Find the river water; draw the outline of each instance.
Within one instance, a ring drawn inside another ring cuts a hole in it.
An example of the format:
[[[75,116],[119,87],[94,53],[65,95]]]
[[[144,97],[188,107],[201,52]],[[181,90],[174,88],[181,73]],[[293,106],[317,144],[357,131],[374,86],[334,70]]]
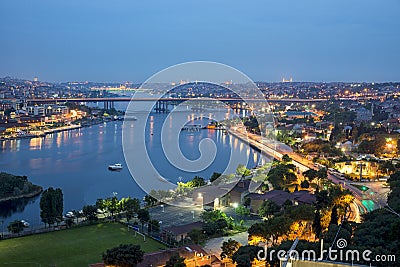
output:
[[[122,122],[116,121],[74,130],[50,134],[40,138],[2,141],[0,153],[0,171],[20,175],[27,175],[30,181],[45,188],[52,187],[62,189],[64,196],[64,211],[81,209],[83,205],[94,204],[97,198],[105,198],[116,194],[120,198],[128,196],[142,198],[145,194],[135,181],[126,166],[122,146],[122,135],[123,127],[133,127],[137,121]],[[260,159],[260,154],[241,141],[220,131],[203,129],[197,132],[181,132],[179,139],[179,143],[182,153],[189,159],[197,159],[200,155],[198,147],[200,141],[205,138],[212,139],[217,146],[217,159],[207,168],[197,173],[189,173],[178,169],[171,165],[163,154],[160,142],[161,128],[167,116],[163,114],[152,113],[149,119],[150,123],[146,130],[146,144],[149,156],[161,175],[175,184],[178,180],[187,181],[198,175],[207,179],[211,176],[214,171],[219,172],[225,170],[230,153],[241,154],[248,158],[248,167],[254,167]],[[29,199],[0,203],[0,221],[4,221],[6,227],[11,220],[22,219],[29,221],[33,227],[40,224],[40,218],[39,197]],[[112,172],[107,169],[108,165],[113,163],[122,163],[125,167],[121,172]],[[207,120],[203,119],[195,123],[207,124]],[[232,169],[227,171],[236,171]]]

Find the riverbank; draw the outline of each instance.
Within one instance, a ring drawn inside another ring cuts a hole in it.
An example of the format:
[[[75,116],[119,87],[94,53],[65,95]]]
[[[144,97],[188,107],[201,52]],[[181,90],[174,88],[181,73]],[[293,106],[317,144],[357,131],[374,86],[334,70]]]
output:
[[[0,137],[0,141],[13,140],[28,139],[41,137],[45,137],[46,135],[61,132],[73,130],[100,124],[115,121],[117,120],[107,119],[92,119],[90,120],[86,119],[88,120],[83,120],[77,124],[74,124],[62,126],[55,128],[38,131],[34,131],[33,130],[34,134],[29,134],[17,136],[9,137]]]
[[[30,192],[31,193],[22,194],[14,196],[12,196],[4,198],[0,198],[0,203],[3,202],[15,200],[25,198],[31,198],[39,195],[43,192],[43,188],[40,186],[34,185],[35,187],[34,191]]]
[[[126,136],[132,136],[138,128],[130,126],[143,123],[139,117],[137,121],[113,121],[105,124],[100,120],[90,120],[86,122],[99,124],[89,127],[84,127],[81,122],[82,129],[71,131],[72,134],[60,133],[32,140],[6,141],[2,142],[0,169],[9,173],[28,174],[31,181],[45,189],[50,187],[63,189],[65,211],[79,210],[88,203],[95,203],[98,198],[107,198],[116,192],[120,198],[132,196],[140,199],[146,195],[135,181],[127,167],[119,172],[110,172],[107,167],[113,163],[126,163],[122,147],[123,129],[127,130]],[[256,166],[261,155],[255,150],[241,144],[240,139],[236,142],[221,131],[207,130],[202,130],[193,134],[181,134],[179,143],[183,154],[194,158],[199,157],[198,144],[202,138],[211,138],[217,146],[217,151],[222,158],[229,153],[236,153],[241,157],[249,157],[249,167]],[[149,127],[144,134],[148,137],[148,154],[151,159],[155,160],[162,177],[169,177],[173,183],[178,182],[181,176],[183,181],[191,180],[195,175],[190,172],[185,172],[171,165],[166,160],[159,160],[163,150],[158,138],[161,134],[162,126],[168,115],[152,113],[154,125],[152,132]],[[29,222],[33,228],[41,226],[39,196],[34,200],[12,205],[3,205],[0,220],[4,220],[6,225],[15,220],[23,219]],[[227,168],[228,159],[224,160],[213,161],[210,167],[197,173],[201,177],[211,177],[214,171],[221,172]],[[228,173],[234,173],[237,166],[232,166]]]

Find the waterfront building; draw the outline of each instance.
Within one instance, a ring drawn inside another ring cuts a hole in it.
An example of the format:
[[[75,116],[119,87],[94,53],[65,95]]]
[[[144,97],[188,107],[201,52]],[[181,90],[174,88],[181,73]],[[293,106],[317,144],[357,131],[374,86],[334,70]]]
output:
[[[45,108],[42,106],[27,106],[27,110],[29,115],[40,116],[45,116]]]

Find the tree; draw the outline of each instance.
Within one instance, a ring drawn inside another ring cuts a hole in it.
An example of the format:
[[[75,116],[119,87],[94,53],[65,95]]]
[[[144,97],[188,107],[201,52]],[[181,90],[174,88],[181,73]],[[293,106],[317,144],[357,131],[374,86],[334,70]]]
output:
[[[220,255],[222,259],[227,258],[231,259],[234,253],[240,248],[241,244],[235,240],[234,240],[230,238],[228,240],[223,242],[222,247],[221,246],[222,251]]]
[[[258,209],[258,214],[262,217],[269,217],[280,211],[281,207],[274,202],[269,200],[267,200],[263,202],[259,210]]]
[[[213,210],[209,211],[203,211],[201,215],[200,216],[204,222],[215,222],[219,220],[220,219],[226,219],[227,217],[225,213],[219,210]]]
[[[55,189],[50,187],[42,193],[40,201],[40,216],[43,222],[50,225],[63,220],[63,194],[60,188]]]
[[[111,217],[114,218],[114,214],[118,212],[118,204],[119,202],[117,197],[115,196],[111,197],[110,197],[106,199],[105,198],[104,205],[107,210],[110,215],[111,213]]]
[[[33,183],[29,182],[27,176],[18,176],[3,172],[0,172],[0,199],[5,198],[12,196],[20,197],[22,195],[32,193],[40,190],[40,187],[32,184]]]
[[[223,219],[218,219],[220,220],[214,221],[206,222],[203,228],[204,231],[209,235],[221,234],[228,226],[227,220]]]
[[[247,167],[241,164],[239,164],[236,170],[236,174],[241,176],[244,177],[249,176],[251,172],[250,171],[250,170],[246,168]]]
[[[16,234],[22,232],[24,228],[24,224],[23,222],[19,220],[15,220],[15,221],[10,222],[8,226],[7,227],[8,231],[15,234],[16,232]]]
[[[269,233],[272,238],[272,244],[275,244],[280,236],[286,235],[289,230],[292,223],[292,219],[286,216],[276,216],[272,218],[266,221],[265,220],[266,233]]]
[[[307,180],[303,180],[300,184],[301,188],[309,188],[310,184]]]
[[[144,209],[140,209],[137,213],[138,214],[138,218],[142,225],[142,230],[144,225],[144,224],[150,220],[150,215],[148,211],[149,210]]]
[[[304,174],[302,175],[306,177],[311,181],[318,177],[318,172],[316,170],[312,169],[309,169],[301,174]]]
[[[232,255],[232,259],[237,265],[237,267],[250,267],[252,262],[256,257],[261,248],[257,246],[247,245],[246,246],[242,246]]]
[[[317,173],[317,177],[321,179],[327,179],[328,175],[327,173],[327,169],[326,168],[322,168],[318,170]]]
[[[275,189],[281,189],[297,181],[297,177],[295,173],[296,166],[293,164],[289,164],[279,163],[271,169],[268,174],[268,179],[271,183]]]
[[[228,226],[232,224],[232,221],[227,217],[225,213],[219,210],[214,210],[212,211],[204,211],[201,215],[201,217],[204,223],[205,223],[203,229],[209,235],[213,235],[217,233],[222,233]]]
[[[217,172],[213,172],[213,173],[210,179],[210,182],[213,182],[219,178],[222,174]]]
[[[282,216],[276,216],[268,220],[264,221],[260,223],[256,223],[251,226],[248,231],[249,235],[249,240],[252,240],[251,244],[256,244],[261,241],[265,242],[268,239],[272,238],[273,244],[277,241],[280,236],[287,234],[293,221],[290,217],[281,215]]]
[[[250,213],[249,209],[248,209],[242,205],[240,205],[236,208],[235,209],[235,213],[239,215],[240,217],[240,218],[250,215]]]
[[[185,258],[181,257],[180,256],[178,253],[173,253],[175,254],[171,255],[170,259],[166,262],[165,267],[186,267],[185,260]]]
[[[330,226],[331,224],[338,225],[339,219],[338,215],[337,208],[335,205],[332,209],[330,222]]]
[[[82,211],[83,215],[88,221],[93,222],[98,220],[97,213],[97,209],[95,205],[85,205],[84,207],[83,205]]]
[[[319,239],[321,236],[322,232],[321,219],[321,215],[319,210],[317,209],[315,213],[315,215],[312,227],[316,237],[317,238]]]
[[[204,178],[197,176],[195,176],[192,180],[187,183],[186,185],[191,188],[200,187],[206,185],[206,183],[204,179]]]
[[[143,260],[144,253],[141,249],[139,245],[127,244],[122,244],[118,246],[107,250],[102,256],[103,262],[107,265],[123,267],[134,267]]]
[[[98,198],[96,201],[96,205],[95,203],[96,208],[102,211],[104,211],[106,208],[105,202],[102,198]]]
[[[315,213],[314,212],[315,208],[311,205],[304,204],[302,205],[297,205],[291,206],[286,208],[285,212],[285,216],[289,218],[294,221],[312,221],[314,217]]]
[[[74,223],[75,223],[73,218],[67,218],[65,221],[67,228],[71,228]]]
[[[286,154],[285,153],[282,157],[282,161],[286,163],[288,163],[292,161],[292,157],[291,159],[290,156]]]
[[[148,232],[151,233],[158,233],[160,230],[160,225],[158,220],[152,219],[154,220],[149,220],[148,225]]]
[[[151,207],[155,205],[158,201],[157,199],[152,196],[153,195],[155,195],[153,194],[151,195],[146,195],[144,198],[144,200],[147,206]]]
[[[196,229],[192,229],[188,234],[189,238],[196,244],[198,244],[206,239],[206,237],[201,229],[200,229],[194,228]]]
[[[389,175],[395,172],[396,171],[396,167],[393,165],[391,161],[384,161],[383,163],[379,165],[379,170],[388,175]]]
[[[137,213],[140,208],[140,203],[139,199],[135,198],[133,198],[127,197],[129,198],[124,198],[119,202],[121,211],[125,212],[126,217],[128,222],[129,222],[132,217],[133,217],[135,213]]]

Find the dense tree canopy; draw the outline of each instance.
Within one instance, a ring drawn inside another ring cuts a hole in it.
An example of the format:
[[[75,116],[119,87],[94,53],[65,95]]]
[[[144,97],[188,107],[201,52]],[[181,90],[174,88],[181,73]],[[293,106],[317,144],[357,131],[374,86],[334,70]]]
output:
[[[150,221],[150,215],[148,210],[146,209],[140,209],[137,213],[139,221],[141,222],[142,226],[142,228],[145,223]]]
[[[147,206],[151,207],[155,205],[156,203],[157,205],[158,200],[151,195],[146,195],[144,198],[144,202],[145,202]]]
[[[19,220],[17,220],[10,222],[10,223],[7,227],[8,231],[12,233],[18,233],[22,232],[24,228],[24,224],[23,222]]]
[[[289,185],[297,181],[297,176],[295,172],[296,168],[296,166],[290,163],[285,162],[281,162],[281,163],[276,164],[269,172],[267,177],[268,179],[275,189],[281,189],[285,188]]]
[[[103,262],[107,265],[123,267],[134,267],[143,260],[144,253],[141,249],[139,245],[125,244],[121,244],[121,245],[107,250],[102,256]]]
[[[240,248],[241,244],[235,240],[234,240],[230,238],[228,240],[223,242],[221,249],[222,251],[220,255],[222,259],[227,258],[231,259],[234,253]]]
[[[10,174],[2,172],[0,174],[0,199],[10,197],[16,197],[24,194],[28,194],[40,189],[40,187],[32,184],[33,183],[29,182],[26,176],[17,176]]]
[[[93,222],[98,220],[97,213],[97,207],[94,205],[85,205],[84,207],[83,205],[82,211],[83,215],[88,221]]]
[[[194,188],[206,185],[206,183],[204,179],[204,178],[197,176],[195,176],[192,180],[187,183],[186,183],[188,187],[193,188]]]
[[[43,222],[50,225],[63,220],[63,194],[60,188],[55,189],[51,187],[42,193],[40,201],[40,216]]]
[[[250,171],[247,167],[241,164],[239,164],[236,170],[236,174],[241,176],[244,177],[249,176],[251,172]]]
[[[232,255],[232,259],[237,265],[235,266],[240,267],[250,267],[252,262],[257,257],[257,253],[259,252],[261,248],[257,246],[247,245],[246,246],[242,246]]]
[[[281,207],[274,202],[269,200],[267,200],[263,202],[258,212],[260,216],[265,217],[269,217],[279,212],[281,208]]]
[[[196,229],[192,229],[188,234],[189,238],[196,244],[198,244],[206,239],[206,238],[205,234],[204,234],[202,229],[200,229],[194,228]]]
[[[210,182],[213,182],[219,178],[222,174],[217,172],[213,172],[212,176],[210,178]]]
[[[215,210],[211,211],[204,211],[201,215],[201,217],[204,223],[203,230],[209,235],[213,235],[219,233],[221,233],[230,226],[232,222],[231,219],[226,216],[226,214],[219,210]]]
[[[167,262],[166,261],[165,267],[186,267],[185,260],[185,258],[181,257],[178,253],[174,253]]]

